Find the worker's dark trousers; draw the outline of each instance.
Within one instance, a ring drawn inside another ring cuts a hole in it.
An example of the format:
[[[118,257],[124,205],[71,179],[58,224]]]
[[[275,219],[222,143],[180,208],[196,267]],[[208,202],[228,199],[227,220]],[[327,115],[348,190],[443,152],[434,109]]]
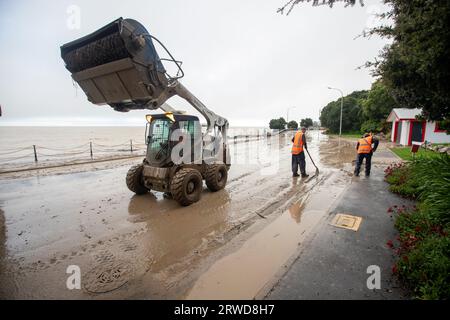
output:
[[[360,172],[361,166],[364,159],[366,159],[365,162],[365,172],[366,176],[370,175],[371,165],[371,161],[372,153],[365,153],[367,154],[362,153],[357,155],[355,171],[355,175],[358,175]]]
[[[306,167],[305,156],[304,152],[300,152],[302,153],[296,154],[298,155],[292,154],[292,170],[293,174],[298,174],[298,168],[300,165],[300,171],[302,175],[306,174],[305,167]]]

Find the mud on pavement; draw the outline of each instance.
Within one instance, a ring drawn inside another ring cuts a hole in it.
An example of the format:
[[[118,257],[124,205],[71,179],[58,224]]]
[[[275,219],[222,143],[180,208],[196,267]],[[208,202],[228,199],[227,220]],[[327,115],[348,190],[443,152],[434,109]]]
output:
[[[278,138],[277,147],[280,155],[276,163],[277,170],[269,174],[261,174],[261,170],[268,166],[257,161],[232,166],[229,173],[229,182],[224,190],[212,194],[205,188],[201,201],[189,207],[181,207],[174,201],[157,192],[139,196],[131,194],[124,183],[124,178],[129,166],[141,160],[123,160],[103,165],[77,167],[70,172],[58,171],[37,172],[26,176],[0,177],[0,264],[1,298],[42,298],[87,299],[132,298],[236,298],[253,298],[265,288],[296,252],[309,233],[314,231],[340,194],[351,181],[351,162],[354,157],[354,146],[349,142],[335,140],[313,132],[309,137],[310,152],[320,169],[320,174],[303,180],[291,178],[289,138]],[[68,266],[80,267],[82,288],[78,290],[67,290]],[[235,156],[246,154],[250,159],[259,155],[241,146],[235,150]],[[315,172],[312,164],[307,160],[307,170],[311,175]]]

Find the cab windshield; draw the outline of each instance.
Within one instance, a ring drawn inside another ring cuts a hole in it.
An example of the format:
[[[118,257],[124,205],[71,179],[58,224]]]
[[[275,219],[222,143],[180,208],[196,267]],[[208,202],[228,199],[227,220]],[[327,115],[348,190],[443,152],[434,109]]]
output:
[[[169,148],[170,130],[171,122],[167,119],[156,119],[151,123],[150,127],[148,139],[147,153],[147,157],[150,162],[160,162],[166,159],[169,154]]]

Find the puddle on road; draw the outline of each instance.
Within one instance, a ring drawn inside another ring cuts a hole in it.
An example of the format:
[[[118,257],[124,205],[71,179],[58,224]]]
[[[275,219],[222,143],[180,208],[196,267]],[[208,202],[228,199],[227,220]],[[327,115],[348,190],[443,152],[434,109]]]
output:
[[[131,200],[128,209],[130,216],[129,220],[133,222],[145,222],[145,232],[140,235],[139,240],[145,256],[151,256],[153,261],[151,267],[152,272],[157,272],[180,261],[188,255],[195,249],[199,250],[203,243],[207,243],[228,228],[230,224],[228,219],[229,195],[225,189],[213,194],[205,191],[202,201],[208,203],[206,207],[204,203],[198,203],[186,208],[178,206],[174,201],[148,201],[153,196],[149,195],[144,197],[134,196]],[[170,203],[170,209],[165,212],[161,213],[161,208],[166,206]]]
[[[325,215],[345,188],[342,184],[331,184],[325,188],[321,187],[312,194],[308,200],[295,203],[286,211],[262,230],[250,238],[236,251],[216,261],[196,282],[186,298],[191,299],[253,299],[276,274],[280,269],[298,249],[309,233]],[[330,177],[331,181],[338,177]]]
[[[352,163],[352,161],[356,159],[356,151],[355,149],[356,143],[353,144],[348,141],[337,138],[331,137],[324,137],[322,143],[320,143],[318,150],[319,166],[329,166],[340,169],[344,168],[346,164]]]

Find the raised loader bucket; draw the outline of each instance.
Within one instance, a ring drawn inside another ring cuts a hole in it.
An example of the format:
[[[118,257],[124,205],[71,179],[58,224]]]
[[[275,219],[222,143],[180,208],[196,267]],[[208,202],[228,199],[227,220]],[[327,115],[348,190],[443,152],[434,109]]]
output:
[[[72,74],[72,78],[76,81],[86,94],[90,102],[100,105],[108,104],[118,111],[127,111],[133,109],[156,109],[172,95],[169,91],[165,70],[156,51],[148,31],[136,20],[120,18],[87,36],[61,46],[61,55],[68,69]]]

